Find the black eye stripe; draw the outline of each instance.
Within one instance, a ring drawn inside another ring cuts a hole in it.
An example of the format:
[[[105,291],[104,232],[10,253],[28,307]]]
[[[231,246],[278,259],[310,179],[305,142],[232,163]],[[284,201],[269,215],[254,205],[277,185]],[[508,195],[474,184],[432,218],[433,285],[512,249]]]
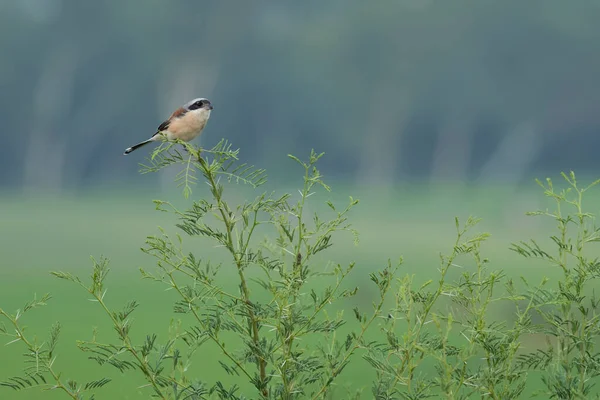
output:
[[[203,100],[198,100],[192,103],[188,106],[188,110],[196,110],[204,107],[208,105],[210,105],[210,101],[209,101],[206,99],[201,99]]]

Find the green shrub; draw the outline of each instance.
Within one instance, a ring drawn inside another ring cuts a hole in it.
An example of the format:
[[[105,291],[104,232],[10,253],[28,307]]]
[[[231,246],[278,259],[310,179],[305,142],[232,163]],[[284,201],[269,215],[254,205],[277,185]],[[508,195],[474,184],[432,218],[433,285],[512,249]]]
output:
[[[76,283],[98,304],[117,333],[113,342],[79,341],[77,345],[95,362],[118,369],[123,375],[138,374],[145,379],[147,395],[163,399],[247,398],[310,399],[361,397],[360,391],[344,383],[344,371],[348,365],[370,366],[374,378],[370,397],[379,399],[470,398],[514,399],[524,397],[527,386],[540,379],[545,388],[538,393],[542,398],[587,399],[594,395],[594,380],[600,372],[598,302],[593,291],[600,273],[600,261],[589,254],[587,245],[600,240],[593,216],[582,209],[583,194],[597,182],[583,189],[578,186],[574,174],[563,175],[568,187],[558,193],[550,180],[540,186],[556,204],[555,210],[530,213],[555,219],[558,233],[551,236],[552,248],[545,249],[532,240],[511,245],[522,256],[539,258],[562,271],[562,279],[555,284],[542,277],[539,284],[516,284],[500,270],[491,271],[481,249],[488,235],[473,232],[478,220],[470,217],[463,225],[456,219],[456,239],[446,255],[440,255],[439,278],[417,285],[413,276],[400,273],[402,262],[389,263],[369,276],[376,293],[370,310],[346,309],[359,290],[345,281],[355,265],[331,264],[320,254],[333,245],[333,237],[347,231],[358,241],[357,233],[348,222],[349,213],[359,202],[352,198],[341,208],[327,200],[332,217],[309,213],[308,204],[316,190],[330,191],[315,165],[323,154],[311,153],[307,162],[290,155],[303,173],[302,187],[296,201],[293,195],[258,192],[265,179],[265,171],[238,162],[238,154],[224,140],[210,150],[202,150],[181,142],[188,153],[180,153],[174,143],[160,146],[142,172],[154,172],[177,163],[184,167],[176,179],[188,199],[199,174],[208,185],[208,195],[182,210],[170,201],[155,201],[157,210],[173,214],[179,234],[161,230],[161,235],[148,237],[143,251],[155,259],[155,268],[140,270],[143,278],[158,282],[178,296],[172,310],[178,315],[168,340],[160,342],[155,332],[137,344],[130,333],[136,301],[125,304],[118,312],[106,303],[107,259],[94,260],[91,277],[85,280],[66,272],[51,272],[54,276]],[[111,380],[104,376],[82,384],[65,378],[55,368],[60,325],[51,327],[49,338],[41,343],[26,334],[21,319],[30,309],[45,305],[48,295],[29,303],[12,315],[0,308],[4,323],[0,332],[25,348],[26,367],[22,374],[0,382],[4,390],[36,387],[59,390],[72,399],[90,398]],[[200,359],[206,345],[217,346],[223,358],[207,361],[233,377],[237,384],[204,381],[190,372],[191,361]],[[222,248],[230,260],[219,265],[201,257],[201,249],[186,250],[197,236]],[[256,198],[235,205],[225,196],[229,184],[244,183],[258,189]],[[522,347],[522,339],[534,335],[544,338],[545,343],[532,350]],[[511,308],[512,319],[495,318],[496,310]],[[236,276],[235,284],[222,278]]]

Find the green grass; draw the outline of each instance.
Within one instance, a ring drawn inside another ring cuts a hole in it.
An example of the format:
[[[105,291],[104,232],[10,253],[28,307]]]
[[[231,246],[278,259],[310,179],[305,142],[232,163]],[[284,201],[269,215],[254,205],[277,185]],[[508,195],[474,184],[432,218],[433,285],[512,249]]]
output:
[[[48,306],[31,312],[24,321],[31,331],[44,336],[52,322],[60,321],[63,327],[59,349],[58,369],[70,377],[83,381],[109,376],[115,381],[99,391],[99,398],[140,399],[148,397],[145,389],[135,387],[108,367],[100,368],[75,347],[75,339],[91,339],[92,327],[98,327],[100,338],[113,338],[112,328],[94,303],[85,301],[85,293],[69,283],[50,277],[49,270],[61,270],[84,276],[90,273],[90,256],[106,255],[111,261],[111,274],[109,279],[107,301],[117,310],[127,300],[136,299],[141,305],[134,315],[133,337],[141,338],[144,333],[157,332],[164,340],[171,317],[172,294],[159,285],[140,279],[138,267],[152,269],[153,259],[139,251],[146,236],[157,232],[157,226],[170,227],[174,222],[169,214],[154,211],[151,198],[171,199],[180,195],[176,192],[162,195],[125,195],[118,193],[28,199],[18,196],[0,197],[1,220],[0,307],[12,312],[36,294],[51,293],[53,297]],[[470,214],[485,218],[479,229],[493,233],[483,250],[484,255],[491,259],[491,269],[502,269],[511,276],[523,275],[537,282],[542,276],[557,277],[556,272],[524,260],[507,249],[511,241],[547,237],[549,226],[537,219],[524,217],[524,212],[545,206],[540,190],[506,194],[499,189],[467,188],[460,193],[451,190],[434,192],[405,187],[382,199],[372,191],[359,192],[335,188],[334,199],[344,202],[346,198],[339,193],[349,193],[362,201],[350,218],[360,233],[360,244],[354,247],[351,237],[338,237],[326,258],[339,263],[358,262],[349,283],[360,287],[359,295],[351,301],[370,308],[373,293],[368,280],[368,273],[391,259],[405,258],[403,273],[416,274],[418,282],[436,277],[440,252],[448,252],[454,238],[454,215],[464,220]],[[201,378],[211,384],[217,376],[223,376],[216,361],[219,353],[207,345],[194,362],[193,367]],[[0,346],[0,380],[19,373],[22,367],[22,345]],[[365,363],[360,361],[344,372],[338,384],[346,382],[355,389],[364,387],[363,398],[370,398],[370,374]],[[59,393],[41,393],[36,389],[20,392],[0,388],[0,399],[40,399],[65,398]],[[199,239],[194,251],[203,258],[220,259],[221,252]],[[310,211],[324,211],[314,203],[329,198],[323,194],[313,201]],[[192,197],[199,196],[204,188],[199,186]],[[244,198],[245,192],[236,192],[236,196]],[[140,377],[138,386],[144,383]]]

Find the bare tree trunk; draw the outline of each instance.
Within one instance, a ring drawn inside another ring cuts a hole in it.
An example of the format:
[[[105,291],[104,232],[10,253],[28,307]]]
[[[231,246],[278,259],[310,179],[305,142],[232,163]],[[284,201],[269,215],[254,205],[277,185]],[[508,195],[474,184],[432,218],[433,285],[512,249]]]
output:
[[[85,101],[81,101],[73,111],[67,127],[70,132],[76,133],[69,141],[69,158],[68,163],[71,167],[64,170],[64,178],[77,185],[83,181],[84,175],[92,163],[97,163],[95,155],[101,142],[114,137],[109,134],[109,129],[114,129],[114,123],[119,120],[121,115],[126,115],[132,103],[140,100],[134,91],[122,91],[122,88],[129,85],[127,76],[116,74],[112,76],[104,76],[104,80],[93,85]],[[112,160],[121,156],[123,149],[119,145],[119,141],[110,141],[113,146],[112,152],[108,157]],[[110,172],[116,165],[112,165],[102,169]],[[127,132],[119,132],[124,136]],[[125,148],[125,142],[121,145]],[[120,94],[115,96],[115,92]],[[102,112],[98,112],[101,108]]]
[[[30,108],[32,117],[31,131],[29,135],[23,159],[25,164],[24,168],[23,185],[26,190],[42,189],[47,191],[60,190],[63,184],[63,175],[66,153],[66,142],[67,138],[61,131],[60,121],[71,105],[71,99],[74,83],[73,76],[78,62],[74,44],[68,40],[57,44],[55,49],[48,53],[47,59],[41,64],[46,67],[42,70],[32,104]]]
[[[524,212],[537,208],[538,198],[529,193],[517,193],[518,185],[528,171],[530,166],[540,153],[542,137],[541,130],[537,124],[529,120],[516,125],[505,135],[495,151],[481,170],[478,183],[483,186],[491,183],[502,184],[502,192],[512,200],[504,204],[503,208],[497,210],[498,213],[504,216],[502,219],[508,231],[539,229],[541,221],[530,218],[525,219],[521,217]],[[515,210],[521,211],[515,214]]]
[[[400,155],[400,143],[403,130],[408,115],[409,99],[408,94],[400,95],[395,87],[391,86],[387,80],[383,79],[380,86],[374,93],[369,103],[369,117],[362,136],[363,144],[359,151],[359,168],[356,180],[356,184],[360,186],[369,185],[375,185],[381,190],[391,190],[395,181]]]
[[[471,121],[467,116],[459,114],[453,114],[442,128],[439,133],[433,158],[430,179],[434,182],[446,180],[451,180],[455,183],[463,182],[466,180],[471,150]]]
[[[538,129],[535,123],[529,121],[518,124],[509,132],[505,135],[495,151],[481,170],[479,178],[479,183],[484,183],[494,181],[501,181],[505,184],[511,184],[515,187],[526,172],[539,153],[541,137]]]

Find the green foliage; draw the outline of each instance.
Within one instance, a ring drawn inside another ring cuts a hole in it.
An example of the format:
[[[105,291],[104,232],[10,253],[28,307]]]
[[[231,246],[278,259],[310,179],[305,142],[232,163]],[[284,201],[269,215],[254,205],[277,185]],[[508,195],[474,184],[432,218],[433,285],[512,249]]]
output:
[[[600,230],[595,223],[595,217],[583,209],[583,194],[598,184],[600,179],[585,187],[579,186],[575,174],[561,174],[568,185],[565,189],[557,190],[549,178],[545,183],[538,181],[546,196],[555,201],[554,211],[543,210],[530,213],[530,215],[550,218],[556,223],[558,234],[550,236],[553,245],[546,250],[533,241],[513,244],[512,249],[526,258],[541,258],[554,268],[560,268],[563,278],[552,288],[545,279],[540,285],[533,287],[527,283],[528,290],[524,298],[542,322],[535,327],[536,331],[546,339],[546,346],[522,355],[519,361],[523,366],[544,371],[542,380],[546,387],[543,395],[550,398],[571,399],[591,399],[597,378],[600,374],[600,309],[595,290],[600,283],[600,260],[590,254],[590,244],[600,241]]]
[[[311,220],[306,214],[305,205],[317,186],[330,191],[315,165],[322,155],[312,152],[307,163],[290,156],[303,169],[303,183],[299,199],[294,202],[290,194],[261,193],[254,199],[233,207],[225,198],[225,187],[218,179],[223,174],[230,181],[249,183],[256,187],[264,182],[263,171],[243,164],[237,166],[237,151],[232,151],[228,144],[221,142],[212,150],[202,152],[210,157],[201,157],[199,151],[186,144],[189,155],[186,162],[179,152],[172,153],[171,146],[152,156],[155,162],[145,169],[155,171],[177,162],[192,164],[205,177],[212,199],[195,201],[188,210],[179,210],[170,202],[156,201],[158,210],[172,212],[178,219],[177,227],[190,236],[203,236],[226,249],[230,257],[230,268],[235,269],[239,278],[238,292],[230,292],[214,284],[218,271],[225,266],[213,267],[209,262],[183,250],[183,240],[179,235],[174,239],[163,230],[161,236],[149,237],[144,251],[156,258],[158,270],[154,272],[142,271],[144,277],[163,283],[178,293],[181,299],[175,304],[175,312],[189,314],[193,325],[181,335],[194,352],[207,341],[217,344],[228,361],[219,363],[227,374],[244,376],[262,396],[289,399],[307,395],[322,397],[359,347],[364,345],[364,332],[381,310],[381,304],[358,331],[349,333],[341,342],[334,335],[345,323],[342,313],[329,318],[325,309],[338,300],[355,294],[357,289],[344,289],[343,282],[353,266],[336,265],[328,271],[312,259],[332,245],[332,235],[339,231],[355,232],[347,222],[347,213],[359,202],[351,198],[346,207],[339,211],[333,203],[328,203],[334,214],[331,220],[323,220],[316,214]],[[316,334],[331,338],[330,347],[310,348],[303,339]],[[306,296],[310,282],[322,276],[329,276],[333,283],[320,292],[310,289],[310,296]],[[234,394],[220,390],[218,395],[235,399]],[[255,240],[259,233],[274,240]],[[251,283],[248,277],[252,269],[258,270]],[[390,284],[380,295],[382,304]],[[189,187],[184,184],[184,196],[190,193]],[[225,344],[224,335],[234,344]],[[185,172],[181,179],[190,182]]]
[[[427,281],[416,288],[411,275],[397,280],[395,288],[395,304],[385,324],[381,326],[382,339],[365,358],[377,371],[377,379],[373,388],[373,395],[379,399],[403,398],[408,399],[420,399],[441,396],[448,399],[476,397],[498,399],[518,399],[525,387],[526,376],[522,368],[515,367],[520,335],[527,330],[527,322],[519,318],[510,326],[488,316],[489,306],[504,299],[497,293],[505,278],[502,271],[488,271],[488,260],[481,255],[481,247],[489,234],[468,235],[480,220],[469,218],[462,226],[456,218],[456,240],[449,254],[440,256],[439,281]],[[449,280],[448,275],[451,269],[463,270],[457,280]],[[437,376],[425,375],[425,365],[435,365]],[[464,259],[465,264],[458,264],[458,259]]]
[[[50,299],[50,295],[46,294],[39,299],[35,298],[13,314],[8,313],[0,308],[0,316],[7,320],[12,329],[8,328],[4,325],[0,325],[0,333],[11,338],[7,344],[19,342],[23,344],[26,350],[24,354],[25,366],[22,375],[9,378],[4,381],[0,381],[0,386],[17,390],[35,387],[50,390],[60,390],[73,399],[94,399],[94,395],[88,393],[109,383],[111,379],[103,378],[88,382],[82,385],[72,380],[62,378],[61,373],[55,370],[54,366],[57,356],[55,351],[59,336],[61,327],[59,323],[54,324],[49,330],[48,339],[40,343],[36,337],[32,337],[26,334],[26,328],[19,320],[28,312],[46,305],[46,302]]]
[[[359,290],[345,282],[356,266],[326,262],[324,256],[340,233],[347,232],[358,242],[358,235],[347,220],[358,200],[351,198],[341,207],[327,200],[329,215],[310,214],[309,205],[318,191],[331,191],[316,166],[323,154],[312,152],[306,161],[290,156],[303,174],[299,194],[260,192],[266,172],[239,162],[237,152],[224,140],[208,151],[183,143],[162,144],[153,154],[142,172],[154,172],[177,165],[183,168],[177,179],[187,200],[199,176],[208,186],[208,194],[182,208],[169,201],[155,200],[156,209],[171,214],[178,232],[159,228],[159,235],[149,236],[142,251],[154,259],[155,267],[140,269],[142,277],[162,285],[176,295],[172,307],[177,319],[172,321],[167,339],[150,332],[138,340],[130,335],[138,302],[131,300],[118,309],[111,306],[107,294],[108,259],[93,260],[92,274],[86,280],[67,272],[51,272],[56,277],[76,284],[99,306],[114,329],[113,341],[100,341],[95,330],[91,340],[77,342],[78,348],[99,365],[113,368],[126,376],[139,375],[149,396],[162,399],[296,399],[357,398],[362,395],[344,390],[344,372],[350,364],[370,366],[374,377],[371,393],[377,399],[473,398],[520,399],[537,372],[545,386],[544,398],[579,399],[594,397],[594,380],[600,372],[598,303],[594,290],[600,271],[600,261],[589,254],[588,245],[600,240],[593,216],[582,209],[583,194],[597,183],[580,189],[573,173],[564,175],[568,188],[557,192],[549,179],[543,186],[546,195],[556,202],[555,210],[530,213],[554,219],[559,233],[550,236],[550,246],[533,240],[512,245],[512,249],[525,257],[541,259],[562,271],[564,277],[552,288],[550,280],[542,279],[540,284],[516,283],[501,270],[492,270],[482,251],[489,234],[476,232],[479,220],[471,217],[463,223],[455,219],[456,237],[448,251],[440,256],[438,278],[418,284],[415,276],[399,274],[403,259],[370,273],[372,308],[345,310]],[[5,389],[20,390],[33,387],[57,389],[74,399],[92,398],[110,381],[106,376],[83,384],[66,379],[55,368],[60,325],[55,323],[44,342],[28,336],[21,320],[24,314],[45,305],[49,294],[10,314],[0,308],[0,316],[9,325],[0,325],[0,333],[9,338],[8,344],[20,343],[26,349],[24,373],[0,382]],[[192,373],[190,367],[208,346],[220,350],[220,359],[204,360],[234,379],[210,381]],[[236,205],[228,198],[230,184],[251,184],[257,195]],[[220,265],[201,257],[202,249],[189,248],[197,243],[219,247],[228,255]],[[522,345],[524,338],[542,335],[548,343],[531,351]],[[513,309],[509,320],[494,317],[498,309]],[[235,284],[222,279],[235,276]],[[177,150],[181,144],[187,153]]]

